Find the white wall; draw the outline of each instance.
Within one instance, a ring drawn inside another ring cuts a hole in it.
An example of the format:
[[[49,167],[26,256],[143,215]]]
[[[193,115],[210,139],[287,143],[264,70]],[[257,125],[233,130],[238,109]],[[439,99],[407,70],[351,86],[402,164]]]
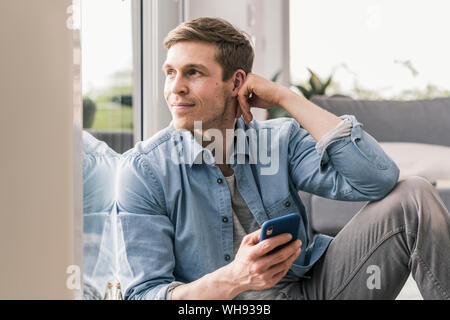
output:
[[[288,32],[289,18],[288,10],[289,6],[289,0],[229,0],[225,1],[219,0],[185,0],[185,16],[187,21],[199,17],[206,16],[223,18],[239,28],[250,34],[254,38],[255,52],[255,56],[253,72],[270,80],[279,70],[284,70],[279,80],[283,80],[284,84],[289,83],[289,36]],[[257,119],[261,119],[265,117],[265,110],[258,110],[254,113]]]
[[[0,174],[0,299],[72,299],[80,296],[79,290],[69,290],[66,285],[67,277],[66,270],[69,265],[82,265],[81,239],[81,139],[80,135],[81,109],[80,102],[74,99],[74,93],[81,90],[80,86],[74,87],[74,77],[80,78],[75,74],[72,33],[67,27],[69,0],[41,0],[37,1],[16,0],[0,2],[0,145],[1,149]],[[74,125],[78,128],[75,135]]]
[[[169,31],[175,27],[181,22],[203,16],[221,17],[229,21],[237,27],[247,32],[255,38],[255,58],[253,72],[270,79],[278,70],[284,70],[278,81],[285,85],[289,85],[289,35],[288,31],[289,23],[289,0],[176,0],[172,1],[162,0],[149,0],[144,2],[144,112],[143,117],[144,121],[144,139],[146,139],[169,124],[171,117],[163,96],[164,78],[160,70],[166,56],[166,50],[163,45],[163,40]],[[256,119],[265,119],[267,114],[265,110],[253,108],[252,112]]]

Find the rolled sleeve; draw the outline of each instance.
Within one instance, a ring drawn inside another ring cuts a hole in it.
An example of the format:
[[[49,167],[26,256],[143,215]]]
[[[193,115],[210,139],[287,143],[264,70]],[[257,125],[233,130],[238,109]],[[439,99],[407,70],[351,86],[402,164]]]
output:
[[[339,139],[349,136],[350,136],[352,125],[351,121],[347,119],[340,122],[336,127],[326,134],[325,135],[316,145],[316,149],[320,155],[321,154],[322,154],[325,147],[326,146],[333,141]]]
[[[289,146],[289,155],[290,173],[297,189],[332,199],[354,201],[364,201],[377,200],[385,196],[396,184],[399,174],[399,170],[395,163],[387,156],[376,140],[362,129],[362,124],[358,122],[354,116],[344,115],[341,119],[351,121],[352,127],[350,135],[341,139],[331,140],[321,149],[322,153],[317,152],[315,140],[295,121],[291,130]]]

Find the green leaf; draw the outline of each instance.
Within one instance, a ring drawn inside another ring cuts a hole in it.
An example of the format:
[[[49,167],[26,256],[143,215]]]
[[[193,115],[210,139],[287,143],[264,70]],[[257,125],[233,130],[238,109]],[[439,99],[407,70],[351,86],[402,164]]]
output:
[[[311,75],[310,78],[309,82],[311,86],[312,92],[316,92],[322,88],[322,84],[319,78],[313,71],[308,68],[309,71]]]
[[[325,83],[324,86],[325,90],[331,83],[332,79],[332,75],[331,74]]]
[[[272,82],[276,82],[278,78],[282,72],[282,70],[279,70],[279,71],[275,73],[275,74],[271,79]]]
[[[269,119],[273,119],[283,117],[291,117],[291,116],[287,111],[280,107],[273,107],[268,110],[269,115]]]
[[[307,89],[300,85],[296,85],[297,88],[299,89],[306,99],[309,99],[312,93],[312,89],[311,91]]]

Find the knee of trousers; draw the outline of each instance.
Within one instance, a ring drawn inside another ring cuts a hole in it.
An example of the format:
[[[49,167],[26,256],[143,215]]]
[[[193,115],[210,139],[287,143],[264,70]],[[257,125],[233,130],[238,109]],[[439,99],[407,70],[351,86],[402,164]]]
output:
[[[396,186],[393,190],[393,192],[403,197],[408,195],[417,197],[418,196],[428,195],[434,193],[435,193],[435,189],[429,181],[424,178],[417,176],[409,176],[399,181]]]
[[[406,178],[398,182],[392,191],[382,199],[378,201],[371,202],[355,217],[359,223],[366,223],[371,226],[369,230],[375,234],[398,231],[403,235],[408,247],[412,252],[416,245],[416,239],[426,239],[421,234],[448,227],[448,217],[444,217],[445,210],[433,186],[425,179],[416,176]]]
[[[415,222],[419,218],[432,218],[433,215],[442,213],[441,211],[436,209],[436,204],[439,198],[435,189],[429,181],[419,176],[411,176],[405,178],[398,182],[394,189],[384,198],[391,203],[393,209],[389,214],[400,214],[405,220],[406,224]]]

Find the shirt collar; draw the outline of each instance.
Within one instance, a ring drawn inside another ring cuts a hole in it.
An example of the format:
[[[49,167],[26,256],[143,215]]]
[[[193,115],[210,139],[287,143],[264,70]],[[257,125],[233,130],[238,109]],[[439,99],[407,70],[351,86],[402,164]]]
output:
[[[195,164],[207,164],[211,165],[216,163],[211,151],[204,147],[194,138],[194,134],[187,130],[178,130],[173,127],[173,123],[171,121],[170,125],[174,130],[173,138],[179,156],[183,159],[182,163],[188,164],[191,168]],[[235,164],[236,162],[236,157],[242,160],[242,156],[246,159],[249,155],[249,138],[246,134],[246,126],[242,116],[236,120],[234,135],[234,142],[228,163]]]

